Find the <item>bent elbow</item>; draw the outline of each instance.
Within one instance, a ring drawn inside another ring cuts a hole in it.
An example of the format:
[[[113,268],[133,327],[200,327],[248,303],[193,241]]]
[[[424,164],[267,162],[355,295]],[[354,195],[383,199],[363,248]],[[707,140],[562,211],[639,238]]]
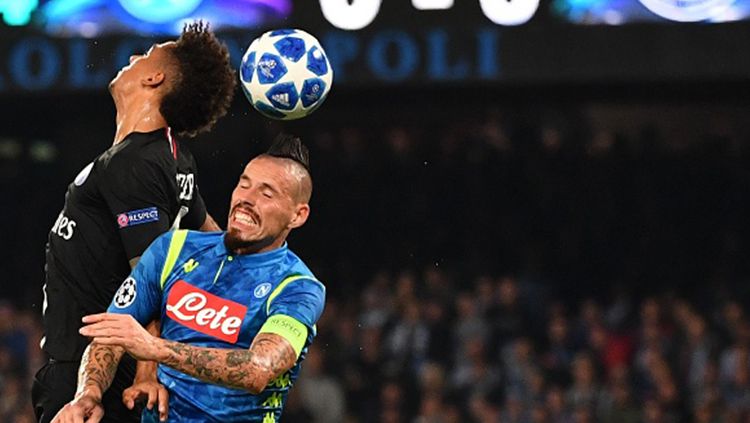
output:
[[[254,395],[258,395],[264,391],[268,383],[261,385],[262,382],[258,381],[252,381],[249,385],[244,388],[249,392]]]
[[[262,393],[275,377],[273,371],[266,366],[262,365],[264,363],[253,363],[247,373],[249,374],[242,384],[245,390],[255,395]]]

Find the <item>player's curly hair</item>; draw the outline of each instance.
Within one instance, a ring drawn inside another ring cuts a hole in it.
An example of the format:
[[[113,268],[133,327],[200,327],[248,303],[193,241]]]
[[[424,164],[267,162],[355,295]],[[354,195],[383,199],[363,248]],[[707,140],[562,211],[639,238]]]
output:
[[[169,50],[175,60],[179,72],[172,88],[166,93],[161,102],[160,111],[177,136],[190,137],[210,130],[219,118],[225,115],[229,107],[235,91],[236,79],[234,71],[230,64],[228,48],[210,31],[208,24],[200,21],[184,25],[183,30],[174,47]]]
[[[302,143],[301,139],[292,135],[284,133],[280,133],[274,140],[271,146],[265,154],[273,157],[290,159],[301,165],[310,173],[309,152],[308,148]]]

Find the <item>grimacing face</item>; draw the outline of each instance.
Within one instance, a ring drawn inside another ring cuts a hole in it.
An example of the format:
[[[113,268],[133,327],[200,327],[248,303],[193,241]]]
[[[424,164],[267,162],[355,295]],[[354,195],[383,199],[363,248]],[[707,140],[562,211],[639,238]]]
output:
[[[161,78],[164,78],[164,73],[168,67],[170,58],[168,49],[173,48],[176,43],[173,41],[166,42],[152,45],[150,49],[144,54],[130,56],[128,65],[124,66],[110,83],[109,86],[111,92],[117,91],[131,91],[133,87],[146,83],[149,84],[149,80],[161,72]],[[154,81],[153,78],[150,82],[161,83],[161,80]]]
[[[290,230],[303,225],[309,213],[308,203],[299,202],[300,185],[305,175],[298,170],[299,166],[290,160],[264,156],[259,156],[251,161],[245,168],[235,189],[232,194],[227,226],[226,242],[230,248],[247,248],[257,253],[281,247]]]

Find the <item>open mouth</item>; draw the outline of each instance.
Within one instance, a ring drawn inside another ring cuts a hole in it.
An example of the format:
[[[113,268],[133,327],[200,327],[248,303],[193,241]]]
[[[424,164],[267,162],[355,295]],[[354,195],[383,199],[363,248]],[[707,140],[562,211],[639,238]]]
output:
[[[251,210],[246,208],[236,207],[232,214],[232,222],[248,228],[254,228],[259,226],[260,220],[257,214]]]

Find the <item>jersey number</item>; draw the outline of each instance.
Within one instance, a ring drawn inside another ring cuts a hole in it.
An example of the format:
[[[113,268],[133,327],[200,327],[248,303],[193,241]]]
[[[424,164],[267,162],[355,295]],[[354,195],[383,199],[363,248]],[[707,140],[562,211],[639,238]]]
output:
[[[180,191],[179,199],[188,201],[192,199],[193,195],[194,185],[194,174],[191,173],[187,174],[177,173],[177,181]]]

